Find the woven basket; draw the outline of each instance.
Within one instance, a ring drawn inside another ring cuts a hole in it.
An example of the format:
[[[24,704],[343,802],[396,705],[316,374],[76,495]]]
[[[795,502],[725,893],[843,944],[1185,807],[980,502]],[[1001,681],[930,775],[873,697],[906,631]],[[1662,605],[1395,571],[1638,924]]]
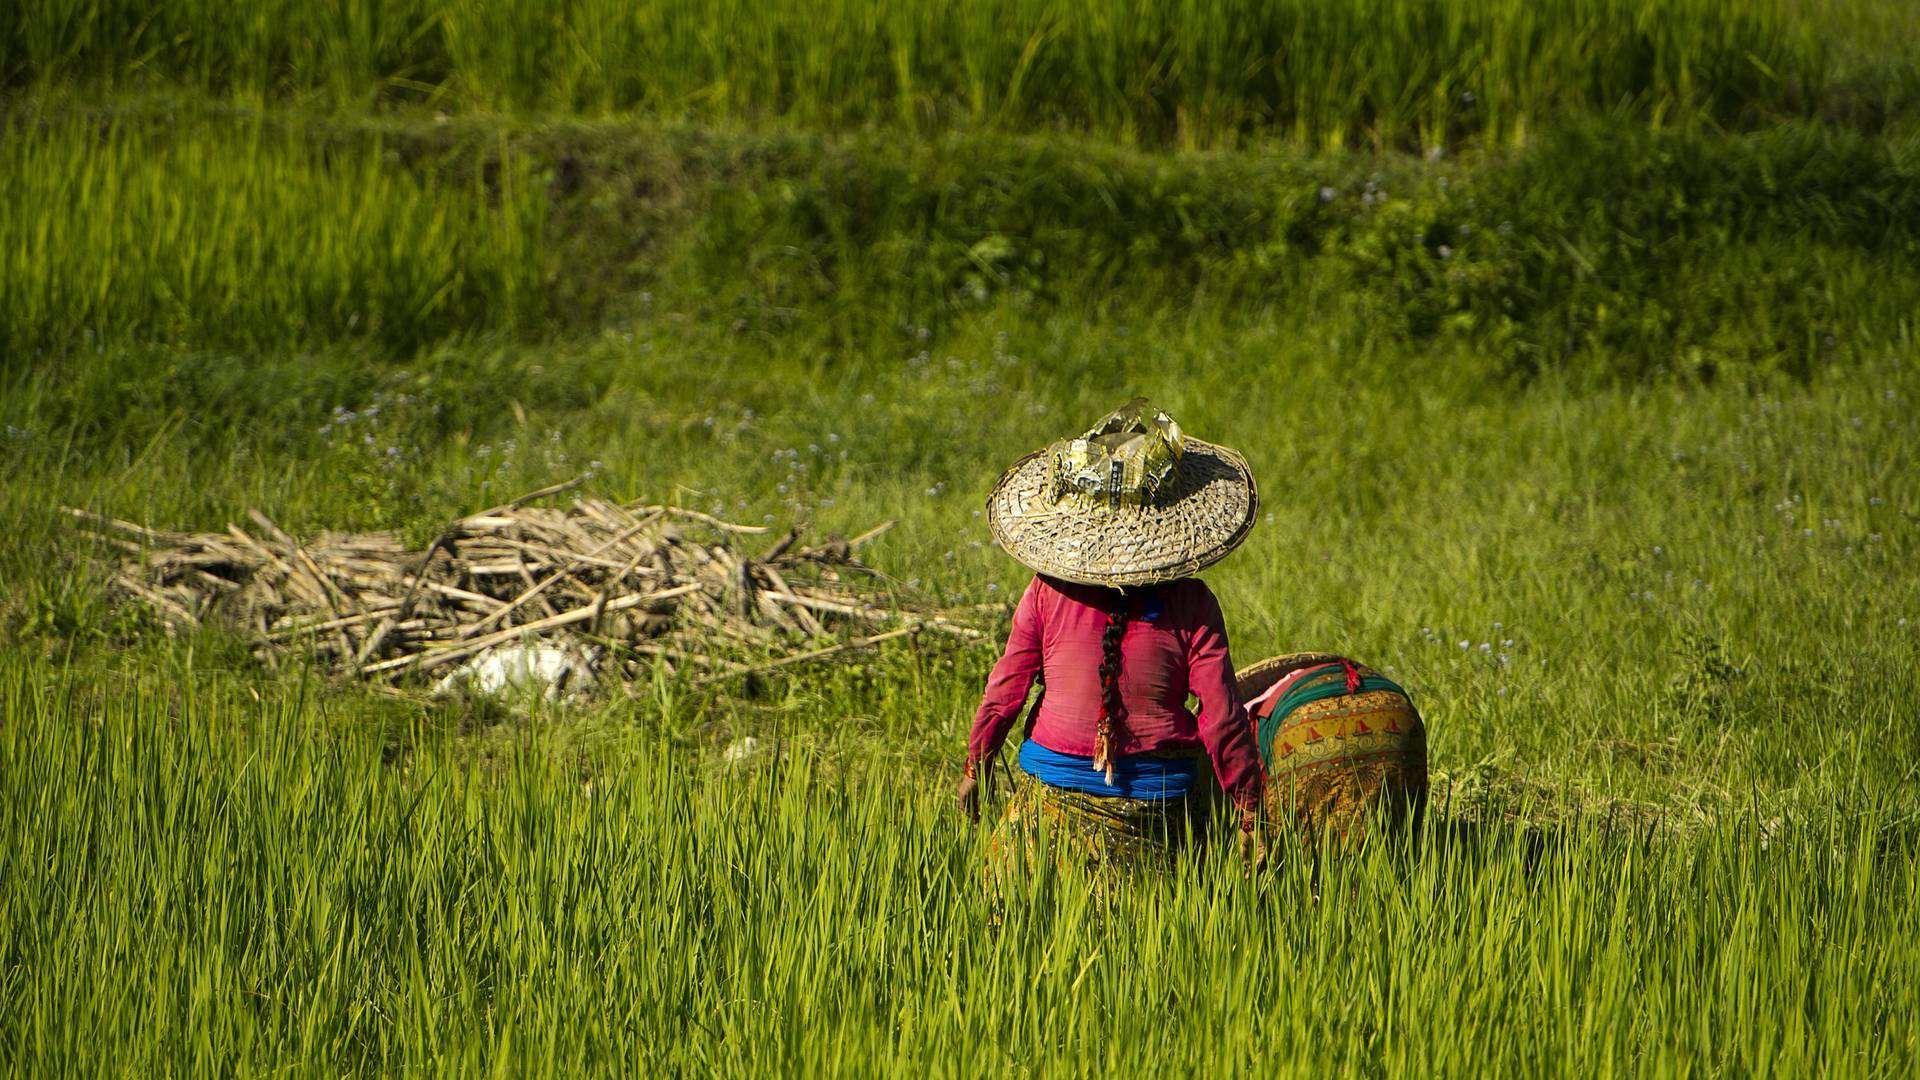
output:
[[[1364,666],[1333,653],[1303,652],[1266,659],[1236,673],[1241,700],[1250,702],[1282,680],[1299,672],[1301,684],[1333,685],[1329,695],[1288,706],[1293,690],[1261,710],[1285,709],[1284,715],[1253,717],[1262,732],[1262,754],[1267,763],[1267,809],[1271,819],[1293,825],[1312,839],[1324,836],[1337,841],[1357,840],[1379,825],[1398,829],[1418,815],[1427,795],[1427,754],[1424,724],[1406,693]]]

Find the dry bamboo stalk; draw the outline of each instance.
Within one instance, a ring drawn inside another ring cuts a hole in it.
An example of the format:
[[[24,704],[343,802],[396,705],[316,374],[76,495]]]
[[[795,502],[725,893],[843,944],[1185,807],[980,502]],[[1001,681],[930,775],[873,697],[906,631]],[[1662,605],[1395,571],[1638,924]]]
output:
[[[861,608],[850,604],[818,598],[810,595],[790,594],[782,598],[801,606],[844,615],[869,621],[889,621],[907,617],[883,608]],[[954,624],[938,616],[912,616],[928,629],[936,630],[956,636],[974,638],[982,637],[982,632],[975,629]]]
[[[234,524],[228,523],[227,528],[230,534],[245,547],[281,573],[288,586],[306,595],[306,599],[318,605],[325,599],[317,595],[311,595],[311,589],[276,555]]]
[[[644,524],[657,525],[657,533],[650,539],[642,541],[637,538],[630,546],[637,552],[644,554],[669,546],[678,540],[678,529],[670,522],[660,521],[666,514],[658,510],[637,517],[626,508],[616,504],[606,504],[606,510],[626,525]]]
[[[226,559],[233,565],[252,567],[254,561],[249,558],[246,552],[228,545],[222,537],[211,534],[200,534],[193,537],[194,541],[206,549]]]
[[[421,584],[420,589],[479,607],[483,613],[489,612],[503,602],[488,595],[433,581],[426,581]]]
[[[319,568],[301,545],[258,509],[250,508],[247,512],[249,517],[273,539],[286,546],[295,565],[306,569],[316,584],[320,587],[323,599],[331,600],[332,595],[338,589]]]
[[[191,626],[199,626],[200,620],[192,612],[158,590],[153,589],[136,579],[131,575],[123,572],[115,576],[115,584],[141,598],[163,611],[174,615]]]
[[[518,564],[510,562],[496,562],[494,563],[473,563],[467,565],[466,572],[473,577],[518,577],[521,569]]]
[[[592,473],[583,473],[571,479],[544,487],[520,496],[513,500],[482,511],[461,520],[462,524],[473,519],[488,517],[517,509],[541,498],[571,490],[583,483],[590,477]]]
[[[720,662],[706,656],[680,649],[645,642],[610,642],[612,647],[643,654],[663,657],[692,663],[710,669],[718,666]]]
[[[594,614],[592,624],[597,627],[604,614],[610,591],[626,578],[629,573],[635,572],[639,561],[650,553],[650,549],[636,552],[634,556],[603,584],[597,595],[593,599]]]
[[[683,553],[690,556],[689,561],[698,566],[704,566],[712,563],[716,560],[704,544],[696,544],[676,543],[673,550],[678,553]]]
[[[629,504],[623,508],[631,514],[645,513],[664,514],[700,521],[722,531],[753,535],[760,535],[771,531],[770,527],[747,525],[727,522],[713,516],[698,511],[680,507],[653,505]]]
[[[365,580],[381,582],[404,588],[407,578],[403,561],[404,553],[398,553],[394,556],[377,559],[361,555],[345,555],[332,552],[324,552],[319,554],[337,576],[357,576]]]
[[[792,589],[776,567],[764,561],[758,568],[768,579],[772,587],[770,599],[797,599]],[[825,630],[809,610],[802,604],[795,606],[793,616],[805,632],[812,636],[825,636]]]
[[[825,599],[802,593],[788,592],[779,598],[798,606],[870,621],[887,620],[888,614],[885,610],[871,607],[862,607],[847,603]]]
[[[339,590],[298,543],[259,510],[250,508],[248,512],[250,518],[271,536],[288,547],[296,564],[304,567],[318,586],[322,602],[336,619],[344,615],[336,601]],[[358,648],[347,628],[343,625],[334,630],[345,655],[351,661],[357,654]],[[341,602],[346,602],[342,595]]]
[[[758,561],[762,564],[772,563],[782,557],[797,541],[800,535],[799,527],[790,527],[786,534],[759,557]]]
[[[661,527],[659,521],[660,515],[649,515],[641,519],[628,518],[629,524],[639,527],[625,540],[609,548],[607,554],[613,554],[622,547],[643,558],[659,545],[660,538],[647,535],[648,531]]]
[[[197,569],[191,572],[194,580],[203,582],[221,592],[236,592],[241,590],[242,586],[237,583],[202,570]]]
[[[158,542],[178,542],[181,538],[174,534],[169,534],[130,522],[79,508],[63,507],[63,511],[69,515],[97,526],[105,526]]]
[[[741,619],[751,621],[758,607],[757,590],[748,566],[736,558],[722,545],[717,544],[703,549],[715,568],[721,587],[732,603],[736,612]]]
[[[514,554],[519,577],[529,590],[521,596],[531,595],[537,600],[541,608],[549,617],[558,613],[544,595],[540,594],[537,582],[521,553],[517,549]],[[483,622],[495,618],[499,612],[494,612],[484,618]]]
[[[467,640],[461,647],[427,653],[421,653],[371,665],[364,669],[365,674],[376,674],[411,667],[424,670],[479,652],[490,646],[527,634],[584,621],[592,616],[592,610],[581,608],[533,622],[514,626],[480,638]],[[606,606],[606,611],[618,611],[689,594],[699,590],[696,583],[650,593],[629,595],[610,602]]]
[[[393,601],[376,610],[366,612],[361,614],[316,622],[308,622],[286,625],[262,631],[262,636],[274,640],[332,630],[338,625],[351,625],[369,621],[383,616],[399,607],[399,601]]]
[[[551,530],[556,533],[563,539],[570,539],[577,545],[573,550],[582,550],[593,549],[597,552],[603,551],[615,541],[610,541],[595,549],[597,541],[595,537],[580,528],[572,518],[562,514],[551,523]]]
[[[151,547],[119,536],[110,535],[100,532],[95,532],[92,537],[97,541],[136,556],[143,556],[153,549]]]
[[[576,500],[575,509],[585,516],[591,518],[602,527],[618,530],[621,526],[612,516],[607,504],[599,498],[590,497]]]
[[[765,648],[777,645],[778,637],[763,627],[722,619],[712,612],[710,606],[704,609],[700,603],[682,604],[678,611],[704,627],[711,633],[734,640],[755,648]],[[696,596],[696,600],[704,599]]]
[[[894,528],[897,524],[897,520],[888,520],[848,540],[846,545],[851,549],[856,549]]]
[[[603,544],[593,553],[574,553],[548,545],[516,540],[496,540],[490,542],[504,545],[503,556],[513,551],[536,555],[545,556],[557,564],[572,562],[587,566],[606,568],[616,568],[622,564],[616,559],[604,558],[597,552],[611,548],[615,544]]]
[[[396,612],[381,621],[353,659],[356,671],[364,670],[364,665],[382,646],[391,634],[396,623],[410,615],[436,555],[453,543],[453,529],[443,531],[430,543]]]
[[[867,647],[914,633],[920,627],[908,626],[814,650],[782,657],[766,662],[750,665],[737,665],[730,670],[697,680],[694,685],[704,685],[747,674],[763,672],[803,662],[854,649]]]
[[[333,533],[323,534],[323,540],[312,546],[319,547],[334,547],[342,549],[397,555],[405,554],[406,548],[398,535],[390,531],[377,531],[368,533]]]
[[[278,642],[313,636],[334,628],[321,625],[311,625],[271,632],[262,636],[267,640]],[[431,631],[431,621],[421,617],[392,623],[391,632],[405,633],[423,630]],[[340,621],[345,625],[351,625],[368,621],[380,616],[377,612],[363,616],[349,616]]]
[[[150,552],[149,564],[157,568],[213,566],[227,564],[229,560],[218,553],[210,551],[165,551],[149,548],[143,549],[129,541],[108,537],[108,541],[115,544],[129,546],[133,550]]]
[[[778,629],[804,637],[813,637],[799,622],[793,615],[801,609],[786,610],[770,592],[756,590],[750,594],[755,611],[763,617],[765,621]]]

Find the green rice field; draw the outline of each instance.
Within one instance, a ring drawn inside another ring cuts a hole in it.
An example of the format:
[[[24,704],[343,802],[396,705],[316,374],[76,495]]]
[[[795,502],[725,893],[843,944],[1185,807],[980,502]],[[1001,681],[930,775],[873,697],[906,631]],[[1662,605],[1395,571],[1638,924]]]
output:
[[[0,625],[0,1071],[13,1075],[442,1074],[1010,1075],[1909,1076],[1920,1066],[1920,263],[1920,26],[1901,4],[1658,0],[1078,1],[739,4],[34,0],[0,13]],[[1246,546],[1211,570],[1239,661],[1320,648],[1360,657],[1408,688],[1429,725],[1434,795],[1416,835],[1336,852],[1280,841],[1272,868],[1248,874],[1225,844],[1120,880],[1063,867],[988,884],[988,835],[957,812],[952,793],[994,643],[891,645],[752,682],[700,685],[662,670],[627,694],[556,705],[383,691],[256,659],[238,631],[175,632],[107,588],[102,551],[59,510],[70,505],[169,528],[217,529],[257,506],[293,532],[390,528],[423,545],[451,518],[581,473],[588,492],[845,535],[899,520],[865,555],[901,592],[948,604],[1005,604],[1026,576],[990,539],[979,509],[1002,467],[1139,392],[1197,434],[1247,454],[1263,512]]]

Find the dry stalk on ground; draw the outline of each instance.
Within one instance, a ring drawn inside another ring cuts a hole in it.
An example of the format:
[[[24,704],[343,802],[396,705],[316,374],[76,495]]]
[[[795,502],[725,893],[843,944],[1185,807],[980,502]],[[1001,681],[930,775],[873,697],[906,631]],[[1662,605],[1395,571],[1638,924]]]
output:
[[[247,513],[251,529],[231,523],[219,533],[168,532],[78,509],[66,511],[119,552],[113,585],[177,628],[218,620],[252,633],[264,660],[309,651],[334,673],[386,681],[445,668],[502,645],[527,641],[596,648],[613,658],[612,673],[624,680],[659,665],[704,683],[826,658],[920,632],[960,639],[982,637],[979,612],[877,602],[879,578],[857,560],[858,549],[891,526],[889,521],[855,537],[805,545],[798,528],[774,536],[769,528],[732,523],[686,508],[579,497],[566,510],[532,505],[578,486],[579,480],[551,486],[456,521],[423,550],[409,550],[394,533],[323,533],[302,543],[257,510]]]

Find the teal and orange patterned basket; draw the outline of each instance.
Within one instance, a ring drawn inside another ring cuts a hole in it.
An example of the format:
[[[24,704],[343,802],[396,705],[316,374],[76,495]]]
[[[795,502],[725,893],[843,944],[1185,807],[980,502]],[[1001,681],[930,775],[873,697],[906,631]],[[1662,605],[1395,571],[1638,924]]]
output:
[[[1291,824],[1309,836],[1342,840],[1359,839],[1375,828],[1400,829],[1419,815],[1427,794],[1427,749],[1424,722],[1404,689],[1372,669],[1335,653],[1309,652],[1273,657],[1237,672],[1238,689],[1252,716],[1268,778],[1267,810],[1272,821]]]

